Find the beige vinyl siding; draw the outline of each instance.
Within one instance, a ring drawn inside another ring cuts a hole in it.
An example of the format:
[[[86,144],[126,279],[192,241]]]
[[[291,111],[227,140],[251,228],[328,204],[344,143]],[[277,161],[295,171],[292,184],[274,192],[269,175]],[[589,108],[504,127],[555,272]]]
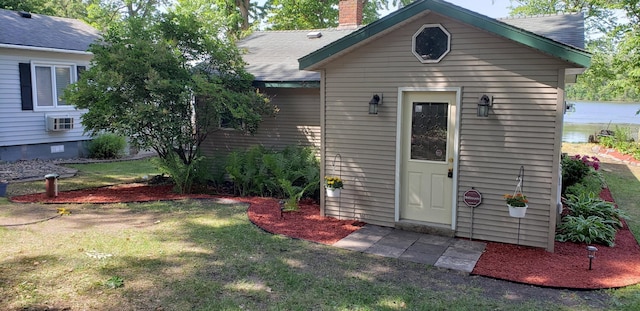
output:
[[[279,112],[273,117],[265,117],[254,135],[245,134],[239,131],[226,129],[219,130],[209,135],[203,145],[204,153],[211,156],[224,156],[235,150],[243,150],[253,145],[261,145],[268,148],[279,149],[292,145],[312,146],[319,150],[320,144],[320,115],[319,90],[306,88],[290,89],[267,89],[266,94],[271,97],[271,103],[279,108]]]
[[[552,168],[559,149],[554,139],[561,126],[558,122],[558,72],[571,65],[535,50],[436,14],[431,12],[330,62],[323,68],[325,80],[325,141],[324,168],[325,174],[331,173],[334,154],[341,154],[341,175],[346,182],[341,198],[324,198],[325,215],[346,218],[353,218],[371,223],[391,226],[395,224],[396,138],[396,116],[398,104],[398,89],[408,87],[431,88],[460,88],[462,92],[459,140],[456,234],[462,237],[469,237],[472,211],[461,202],[463,192],[473,187],[483,194],[483,204],[475,209],[473,238],[513,243],[517,242],[517,220],[509,217],[503,195],[514,191],[520,165],[525,167],[524,190],[530,201],[527,217],[521,220],[520,244],[549,248],[548,242],[550,213],[554,212],[556,200],[551,189],[557,174]],[[438,64],[421,64],[411,52],[411,36],[424,24],[442,24],[452,36],[450,53]],[[494,95],[494,105],[488,118],[476,118],[477,100],[483,94]],[[367,106],[372,95],[381,93],[385,94],[378,115],[369,115]]]

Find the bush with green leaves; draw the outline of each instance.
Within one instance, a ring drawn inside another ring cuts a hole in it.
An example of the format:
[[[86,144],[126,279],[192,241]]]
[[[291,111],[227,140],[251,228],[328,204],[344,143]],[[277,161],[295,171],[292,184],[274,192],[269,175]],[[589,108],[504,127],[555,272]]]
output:
[[[607,148],[611,148],[615,149],[620,153],[632,155],[635,159],[640,159],[640,145],[636,142],[634,140],[629,127],[624,127],[616,126],[615,130],[613,131],[613,135],[609,136],[600,137],[599,144]]]
[[[584,156],[578,155],[572,156],[562,156],[562,194],[566,193],[566,189],[582,181],[592,170],[595,171],[599,170],[600,163],[598,158],[585,155]]]
[[[308,147],[298,147],[290,146],[281,151],[270,151],[261,146],[254,146],[245,151],[234,151],[227,158],[225,169],[234,186],[235,192],[243,196],[251,195],[270,196],[286,198],[285,209],[296,209],[301,198],[305,196],[310,197],[319,195],[319,163],[312,149]]]
[[[562,222],[558,228],[558,234],[556,234],[556,240],[563,242],[568,242],[585,243],[589,244],[593,243],[602,244],[610,246],[614,246],[614,242],[616,233],[615,225],[612,221],[596,216],[590,216],[586,217],[582,215],[576,216],[568,215],[564,217]]]
[[[615,207],[613,203],[604,201],[594,194],[586,193],[578,195],[568,195],[565,201],[565,205],[570,215],[575,216],[583,216],[587,218],[591,216],[596,216],[603,219],[619,228],[623,227],[621,219],[628,219],[628,216],[621,210]]]
[[[564,242],[566,241],[604,244],[609,246],[613,246],[617,229],[621,228],[623,224],[621,219],[628,219],[627,215],[621,210],[615,207],[613,203],[607,202],[599,198],[596,194],[590,193],[583,193],[578,195],[568,194],[564,204],[569,214],[563,217],[556,236],[556,240]]]
[[[88,146],[89,158],[106,159],[113,159],[122,157],[125,153],[124,152],[126,145],[126,141],[124,137],[114,134],[106,133],[98,136],[94,138],[89,142]]]
[[[174,191],[182,194],[187,193],[192,193],[193,184],[204,183],[211,178],[211,165],[207,158],[199,154],[187,165],[174,151],[163,158],[154,158],[153,160],[162,172],[168,174],[174,182],[175,186]]]
[[[236,193],[242,196],[255,195],[263,195],[273,190],[273,181],[268,179],[269,175],[267,169],[263,164],[263,157],[268,152],[263,146],[255,145],[244,151],[235,151],[229,154],[226,161],[225,170],[232,182]]]
[[[599,195],[602,190],[605,186],[604,178],[601,173],[597,171],[592,170],[584,176],[582,180],[570,186],[565,189],[564,196],[575,195],[588,194]]]

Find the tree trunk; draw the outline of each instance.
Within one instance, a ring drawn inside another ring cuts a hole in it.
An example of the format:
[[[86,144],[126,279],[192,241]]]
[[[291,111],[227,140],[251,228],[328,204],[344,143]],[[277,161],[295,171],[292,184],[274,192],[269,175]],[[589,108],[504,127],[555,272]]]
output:
[[[242,30],[248,30],[249,28],[249,16],[250,0],[236,0],[236,5],[238,8],[240,12],[242,19],[241,31]]]

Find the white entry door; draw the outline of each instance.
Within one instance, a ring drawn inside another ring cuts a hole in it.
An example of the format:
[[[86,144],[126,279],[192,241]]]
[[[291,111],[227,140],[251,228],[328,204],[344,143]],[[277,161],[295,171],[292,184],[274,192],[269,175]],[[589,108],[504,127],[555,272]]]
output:
[[[445,224],[452,224],[453,205],[452,205],[454,152],[456,112],[456,92],[406,92],[403,97],[401,139],[402,148],[401,161],[401,177],[400,220]]]

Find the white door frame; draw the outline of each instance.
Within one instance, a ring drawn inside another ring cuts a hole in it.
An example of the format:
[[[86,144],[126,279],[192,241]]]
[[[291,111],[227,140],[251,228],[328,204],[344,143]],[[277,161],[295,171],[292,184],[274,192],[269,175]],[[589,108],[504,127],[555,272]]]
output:
[[[451,206],[452,211],[451,228],[454,231],[456,227],[457,209],[457,194],[458,184],[457,180],[458,172],[459,144],[459,135],[462,106],[462,87],[398,87],[398,93],[396,131],[396,157],[395,180],[395,222],[399,222],[400,216],[400,211],[401,191],[400,186],[401,182],[402,138],[402,123],[404,95],[409,92],[456,92],[456,116],[453,151],[453,184]]]

